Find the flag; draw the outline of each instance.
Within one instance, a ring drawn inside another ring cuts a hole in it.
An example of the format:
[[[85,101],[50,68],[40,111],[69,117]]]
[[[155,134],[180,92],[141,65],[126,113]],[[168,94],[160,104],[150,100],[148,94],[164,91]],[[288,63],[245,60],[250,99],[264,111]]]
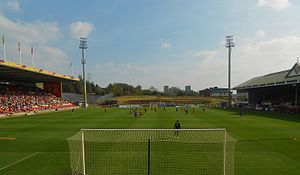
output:
[[[72,61],[69,65],[69,69],[72,65]]]
[[[34,49],[32,45],[31,50],[31,55],[35,54],[34,53]]]
[[[4,46],[5,43],[5,39],[3,35],[2,37],[2,43]]]
[[[21,51],[21,45],[19,41],[18,44],[18,51]]]

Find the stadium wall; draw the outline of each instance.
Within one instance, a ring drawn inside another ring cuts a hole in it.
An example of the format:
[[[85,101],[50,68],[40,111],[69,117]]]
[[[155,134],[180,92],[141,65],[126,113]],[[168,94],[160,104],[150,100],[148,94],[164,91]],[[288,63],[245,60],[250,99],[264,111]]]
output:
[[[56,96],[62,98],[62,83],[60,82],[44,82],[44,90],[47,92],[51,93]]]

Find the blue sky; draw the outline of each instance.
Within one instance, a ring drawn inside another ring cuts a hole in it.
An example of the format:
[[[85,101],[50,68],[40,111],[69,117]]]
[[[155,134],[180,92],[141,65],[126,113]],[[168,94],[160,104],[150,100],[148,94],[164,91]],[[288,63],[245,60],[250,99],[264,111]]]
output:
[[[74,73],[77,75],[81,73],[79,42],[79,36],[88,35],[87,67],[91,80],[103,86],[116,82],[123,82],[148,88],[152,86],[162,89],[162,85],[177,86],[182,88],[186,85],[192,85],[192,90],[197,90],[212,86],[227,87],[227,54],[224,45],[224,39],[226,35],[234,35],[236,46],[233,50],[232,71],[232,81],[234,86],[255,76],[291,68],[300,54],[300,28],[299,1],[293,0],[172,0],[91,0],[84,1],[62,0],[1,0],[0,5],[0,34],[5,36],[8,61],[18,62],[18,54],[16,50],[18,40],[22,43],[22,59],[24,64],[32,65],[29,49],[33,43],[36,51],[35,58],[35,66],[67,74],[73,73],[68,66],[72,61]],[[0,57],[4,56],[1,48]]]

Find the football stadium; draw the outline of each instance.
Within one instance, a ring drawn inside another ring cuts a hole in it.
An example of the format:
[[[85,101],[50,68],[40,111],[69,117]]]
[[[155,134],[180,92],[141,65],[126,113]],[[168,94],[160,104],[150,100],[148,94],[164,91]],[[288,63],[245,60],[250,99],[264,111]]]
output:
[[[2,61],[0,70],[1,78],[1,93],[0,170],[1,174],[62,174],[202,174],[254,174],[299,174],[300,140],[300,120],[298,115],[285,113],[254,110],[245,110],[242,117],[237,109],[225,109],[192,105],[189,109],[184,106],[175,106],[165,107],[167,104],[137,105],[132,109],[131,105],[111,106],[80,108],[71,102],[61,99],[61,82],[66,81],[79,81],[75,78],[10,62]],[[181,121],[181,130],[177,132],[173,127],[175,120]],[[136,117],[134,109],[139,112]]]
[[[72,5],[69,1],[36,1],[4,0],[0,2],[0,33],[2,40],[0,55],[0,175],[300,175],[300,62],[293,59],[300,54],[300,26],[295,14],[300,8],[296,1],[287,0],[227,1],[185,1],[175,0],[158,1],[79,1]],[[224,37],[224,33],[233,33],[236,38],[230,35]]]

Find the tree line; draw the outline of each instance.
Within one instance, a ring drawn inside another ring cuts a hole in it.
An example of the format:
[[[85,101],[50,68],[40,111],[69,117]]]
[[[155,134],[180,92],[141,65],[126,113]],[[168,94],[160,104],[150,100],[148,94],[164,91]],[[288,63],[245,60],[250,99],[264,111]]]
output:
[[[141,95],[153,95],[160,96],[158,95],[165,96],[196,96],[199,94],[193,91],[187,92],[186,92],[177,87],[173,87],[169,88],[167,93],[159,92],[159,90],[153,86],[148,89],[144,89],[139,85],[135,86],[124,83],[116,83],[110,84],[106,87],[101,87],[97,84],[96,84],[92,81],[87,81],[86,84],[87,93],[89,94],[96,95],[103,95],[107,94],[112,93],[116,96],[120,96]],[[63,92],[82,94],[83,94],[84,89],[83,84],[83,80],[81,76],[79,76],[79,82],[62,82]]]

